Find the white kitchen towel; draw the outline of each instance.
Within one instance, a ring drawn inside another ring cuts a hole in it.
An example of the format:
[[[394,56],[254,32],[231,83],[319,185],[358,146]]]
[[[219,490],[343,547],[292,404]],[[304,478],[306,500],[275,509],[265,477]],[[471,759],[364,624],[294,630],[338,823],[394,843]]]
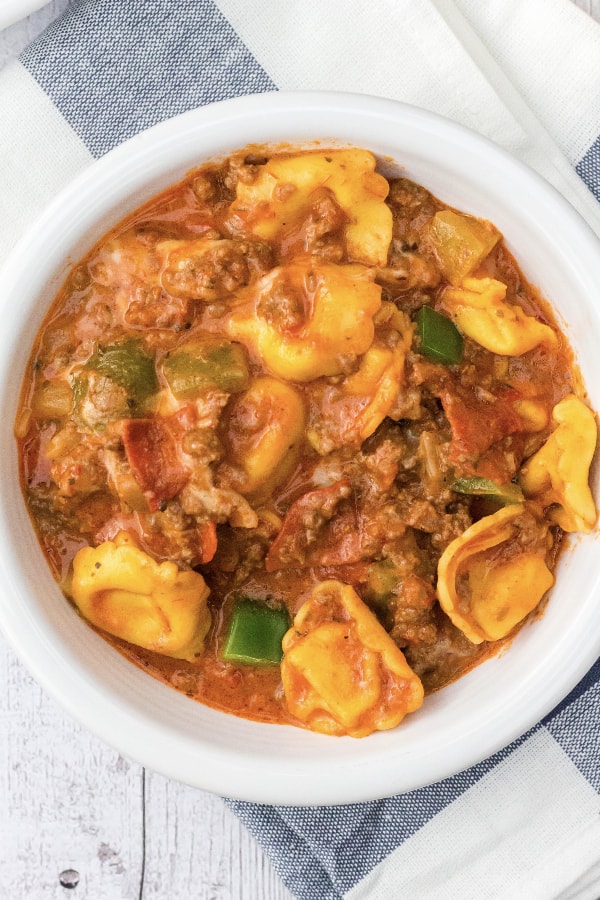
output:
[[[86,165],[141,129],[192,107],[241,94],[280,89],[339,89],[390,97],[428,108],[476,129],[529,163],[554,184],[600,234],[600,27],[567,0],[343,0],[115,0],[74,0],[61,18],[0,73],[0,260],[55,193]],[[375,802],[339,807],[271,807],[228,801],[270,856],[287,887],[302,900],[349,898],[356,900],[446,900],[474,898],[599,900],[600,889],[600,660],[564,702],[527,734],[495,756],[436,785]]]

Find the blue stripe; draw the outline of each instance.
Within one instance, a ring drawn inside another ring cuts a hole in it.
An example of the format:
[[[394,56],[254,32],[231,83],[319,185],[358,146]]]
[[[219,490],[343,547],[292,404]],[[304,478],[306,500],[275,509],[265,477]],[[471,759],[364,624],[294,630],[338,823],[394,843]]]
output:
[[[231,800],[226,801],[248,829],[261,843],[283,881],[299,900],[339,900],[390,853],[406,841],[430,820],[507,757],[542,726],[538,725],[505,749],[469,769],[443,781],[406,794],[368,803],[318,808],[296,807],[272,807]],[[546,728],[591,785],[600,792],[600,659],[578,685],[543,721]]]
[[[339,900],[377,865],[447,806],[506,758],[541,726],[537,726],[508,747],[469,769],[443,781],[415,791],[382,800],[342,806],[315,807],[273,807],[232,800],[226,801],[253,836],[259,840],[283,882],[298,900]]]
[[[319,808],[293,807],[271,807],[236,801],[226,800],[248,829],[261,843],[283,881],[299,900],[339,900],[377,865],[435,816],[477,782],[539,729],[539,724],[505,749],[469,769],[443,781],[406,794],[368,803]],[[543,720],[543,724],[590,784],[600,792],[600,730],[600,659],[571,693]]]
[[[596,140],[589,149],[576,167],[577,172],[593,194],[600,202],[600,134]]]
[[[544,721],[548,730],[591,785],[600,793],[600,659],[575,689]]]
[[[211,0],[154,0],[142,3],[131,0],[80,0],[24,51],[20,59],[94,156],[98,157],[134,134],[171,116],[208,103],[244,94],[268,91],[276,87],[239,38]]]

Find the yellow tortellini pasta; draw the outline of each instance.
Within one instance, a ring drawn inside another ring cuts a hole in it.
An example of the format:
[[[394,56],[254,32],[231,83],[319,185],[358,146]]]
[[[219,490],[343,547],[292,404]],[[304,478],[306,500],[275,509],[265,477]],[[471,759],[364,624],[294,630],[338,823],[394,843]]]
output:
[[[363,354],[371,345],[374,335],[373,316],[381,306],[381,287],[374,282],[374,271],[359,265],[312,264],[303,260],[290,265],[277,268],[258,282],[254,298],[236,308],[230,316],[228,330],[231,337],[247,345],[273,374],[292,381],[305,382],[321,377],[341,374],[345,360]],[[293,299],[295,319],[292,326],[282,311],[283,305],[280,295]]]
[[[440,604],[455,626],[461,630],[471,642],[495,641],[504,637],[537,606],[544,594],[554,584],[554,578],[545,561],[545,525],[539,524],[539,541],[529,549],[518,543],[521,524],[535,530],[535,518],[529,514],[529,522],[519,522],[526,512],[525,504],[514,504],[503,508],[494,514],[482,518],[449,544],[439,561],[437,593]],[[504,543],[508,552],[502,554],[501,547]],[[514,544],[510,553],[509,541]]]
[[[391,348],[374,344],[362,357],[358,371],[344,380],[343,392],[350,395],[370,397],[369,403],[357,414],[357,425],[361,442],[372,434],[391,411],[397,400],[399,391],[404,379],[406,348],[402,343]]]
[[[202,652],[211,617],[207,605],[209,590],[202,576],[193,570],[181,571],[175,563],[170,561],[158,563],[142,550],[128,533],[120,532],[113,541],[106,541],[95,548],[85,547],[75,555],[70,589],[74,601],[83,616],[100,629],[137,646],[171,657],[193,661]]]
[[[320,398],[319,406],[313,405],[311,426],[307,430],[307,440],[320,455],[325,455],[335,447],[357,445],[373,434],[386,417],[396,417],[395,410],[405,382],[405,359],[412,342],[414,326],[409,317],[392,303],[385,300],[375,318],[376,326],[384,324],[396,332],[396,343],[388,330],[388,344],[376,338],[372,345],[361,358],[358,369],[338,383],[329,386]]]
[[[530,399],[521,399],[513,402],[513,407],[522,420],[524,427],[527,431],[536,432],[544,430],[547,426],[549,421],[549,411],[546,404],[540,400]]]
[[[590,532],[595,523],[597,512],[589,485],[589,471],[596,445],[597,427],[593,413],[576,395],[568,395],[553,408],[552,419],[555,429],[540,450],[525,464],[520,474],[521,487],[527,496],[534,497],[545,506],[557,505],[556,509],[550,510],[550,516],[567,532]]]
[[[232,206],[232,212],[243,217],[248,216],[248,224],[253,235],[265,239],[274,239],[282,228],[291,226],[305,216],[310,209],[311,198],[319,188],[329,189],[348,218],[345,228],[346,251],[350,260],[371,265],[385,266],[392,235],[392,212],[384,202],[390,189],[387,180],[375,171],[376,161],[372,153],[365,150],[350,149],[310,153],[299,156],[273,158],[260,167],[258,177],[251,183],[238,182],[236,199]]]
[[[352,587],[335,580],[321,582],[297,613],[293,625],[283,639],[284,658],[281,667],[285,698],[290,712],[314,731],[335,735],[365,736],[376,730],[393,729],[407,714],[421,707],[424,692],[419,678],[409,667],[402,653]]]
[[[250,494],[267,485],[271,488],[287,475],[297,459],[304,433],[306,415],[303,400],[299,392],[289,385],[269,376],[261,376],[253,381],[248,390],[237,399],[230,410],[227,436],[232,460],[240,465],[244,473],[236,488],[245,494]]]
[[[443,303],[462,332],[481,346],[493,353],[504,356],[519,356],[544,343],[553,346],[558,342],[553,329],[526,314],[521,308],[505,301],[507,288],[505,284],[493,278],[464,278],[461,287],[448,287],[443,294]]]

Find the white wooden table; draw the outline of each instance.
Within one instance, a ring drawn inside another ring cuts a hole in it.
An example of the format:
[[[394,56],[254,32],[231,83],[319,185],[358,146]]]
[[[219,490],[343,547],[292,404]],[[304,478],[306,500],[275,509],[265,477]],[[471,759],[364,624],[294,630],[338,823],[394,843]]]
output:
[[[255,843],[219,798],[166,779],[127,761],[76,724],[30,678],[0,634],[0,899],[5,900],[56,900],[67,897],[100,900],[289,900],[290,896]],[[68,0],[54,0],[43,9],[0,33],[0,68],[13,57],[70,4]],[[574,0],[581,7],[600,22],[600,0]]]

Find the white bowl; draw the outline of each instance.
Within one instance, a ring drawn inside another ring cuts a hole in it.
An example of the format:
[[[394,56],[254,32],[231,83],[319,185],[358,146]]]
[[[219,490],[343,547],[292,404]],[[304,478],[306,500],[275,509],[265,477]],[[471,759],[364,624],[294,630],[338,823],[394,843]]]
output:
[[[49,304],[69,269],[91,244],[126,213],[206,160],[252,143],[288,141],[296,144],[314,141],[362,146],[399,164],[407,176],[423,184],[448,204],[494,221],[528,277],[553,304],[575,350],[593,407],[600,410],[600,316],[597,301],[600,278],[600,244],[577,213],[540,177],[488,141],[447,120],[395,102],[355,95],[299,93],[250,96],[195,110],[157,126],[125,143],[89,168],[60,195],[16,249],[1,275],[3,324],[0,334],[1,433],[0,591],[0,625],[31,672],[71,714],[123,754],[182,782],[237,798],[280,804],[333,804],[378,798],[432,783],[465,768],[507,745],[552,709],[576,684],[600,654],[600,567],[596,534],[575,538],[560,560],[557,582],[544,615],[522,629],[508,650],[426,700],[424,706],[396,729],[360,740],[327,737],[291,727],[259,724],[214,711],[184,697],[138,670],[87,627],[65,602],[44,561],[21,497],[13,424],[20,385],[34,335]]]

